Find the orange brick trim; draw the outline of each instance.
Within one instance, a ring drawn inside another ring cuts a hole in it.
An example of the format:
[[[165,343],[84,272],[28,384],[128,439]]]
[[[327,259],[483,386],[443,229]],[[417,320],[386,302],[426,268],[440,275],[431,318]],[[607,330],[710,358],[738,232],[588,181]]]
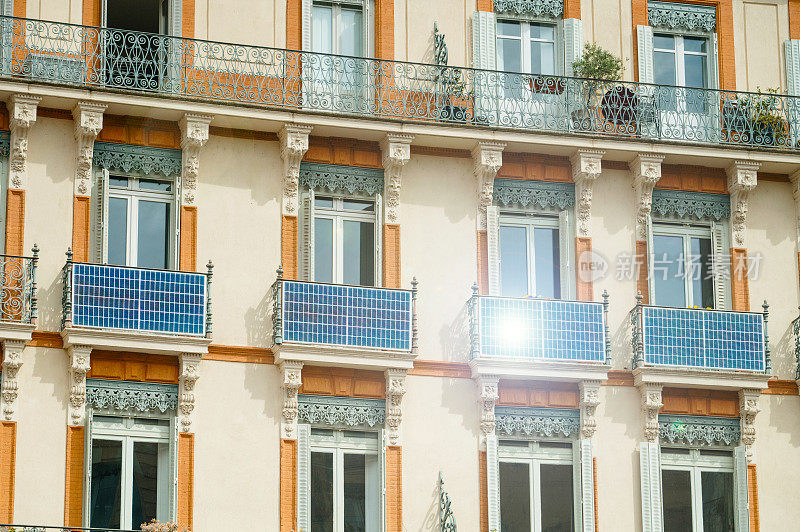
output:
[[[471,370],[468,363],[458,362],[450,362],[427,360],[422,360],[416,359],[413,368],[409,371],[409,375],[428,376],[450,378],[463,378],[467,379],[471,378]]]
[[[564,6],[563,19],[581,19],[581,0],[564,0]]]
[[[384,224],[383,233],[383,286],[386,288],[401,288],[401,249],[400,228],[400,224]]]
[[[89,243],[90,221],[90,197],[86,196],[75,196],[73,203],[73,223],[72,248],[74,255],[74,260],[80,262],[85,262],[89,261]]]
[[[101,20],[101,0],[83,0],[83,25],[94,26],[100,26]]]
[[[68,426],[66,444],[66,472],[64,525],[72,527],[82,527],[82,512],[84,469],[84,440],[85,430],[83,426]]]
[[[602,385],[615,386],[635,386],[634,379],[632,372],[623,370],[612,370],[608,372],[608,378]]]
[[[595,523],[595,532],[599,532],[599,526],[598,503],[598,491],[597,468],[597,458],[593,456],[593,487],[594,491],[593,498],[594,513]]]
[[[273,132],[260,131],[221,127],[217,126],[209,126],[209,133],[210,135],[234,138],[255,140],[272,141],[276,142],[279,140],[277,134]]]
[[[758,495],[757,476],[756,464],[751,463],[747,465],[748,487],[749,512],[750,516],[750,532],[759,532],[760,528],[759,503]]]
[[[379,59],[388,60],[394,60],[394,33],[395,29],[394,18],[394,0],[376,0],[375,14],[375,57]]]
[[[592,266],[581,258],[585,254],[592,251],[591,237],[576,237],[575,241],[576,273],[576,299],[580,301],[593,301],[593,282],[591,279],[591,272],[586,270]]]
[[[27,11],[26,0],[14,0],[13,5],[13,17],[19,17],[23,18],[27,17]]]
[[[567,157],[522,153],[503,153],[503,165],[498,172],[496,178],[512,178],[572,183],[572,176],[571,163]]]
[[[13,523],[14,507],[15,479],[16,441],[16,422],[2,422],[0,425],[0,520],[4,523]]]
[[[282,439],[280,447],[280,504],[279,508],[280,516],[280,532],[294,532],[296,527],[297,475],[297,440]]]
[[[636,264],[638,265],[637,280],[637,292],[641,294],[643,298],[642,301],[643,304],[649,304],[648,262],[647,257],[648,257],[647,242],[645,241],[636,241]]]
[[[302,0],[287,0],[286,11],[287,26],[286,29],[286,45],[289,50],[300,50],[302,46]]]
[[[472,158],[471,151],[462,149],[437,147],[429,146],[411,145],[411,155],[423,155],[443,157],[464,158]]]
[[[500,379],[498,387],[498,396],[497,404],[514,406],[537,407],[570,408],[579,408],[579,395],[577,383],[571,383],[536,381],[512,380]]]
[[[479,288],[479,293],[483,295],[488,295],[489,286],[488,277],[489,279],[488,264],[488,248],[487,231],[483,230],[479,230],[477,233],[477,280]]]
[[[203,357],[204,360],[208,360],[228,362],[266,364],[274,364],[274,357],[269,349],[263,348],[240,346],[210,345],[208,354]]]
[[[478,454],[479,476],[479,512],[480,532],[489,532],[488,527],[488,492],[487,469],[487,455],[486,451],[479,451]]]
[[[386,446],[386,528],[387,532],[403,532],[402,499],[403,499],[402,486],[402,446]]]
[[[493,2],[493,0],[477,0],[477,10],[479,11],[483,11],[490,12],[494,11]]]
[[[383,169],[381,159],[380,145],[376,142],[336,137],[318,137],[310,136],[309,141],[309,148],[302,161],[351,166]]]
[[[67,120],[73,121],[73,116],[71,111],[66,109],[62,109],[43,107],[37,107],[37,117]]]
[[[9,255],[23,255],[24,239],[25,205],[25,191],[17,189],[9,189],[7,197],[6,232],[5,253]]]
[[[788,380],[770,379],[768,382],[768,388],[762,390],[762,394],[769,395],[799,395],[799,393],[797,382],[793,380]]]
[[[181,206],[180,222],[179,261],[180,270],[192,272],[196,271],[197,263],[197,207],[193,206]]]
[[[104,115],[103,120],[103,127],[97,137],[97,141],[174,149],[180,149],[181,134],[177,123],[169,121],[130,116]]]
[[[114,352],[98,350],[93,350],[91,354],[91,370],[86,374],[87,378],[98,378],[103,379],[178,384],[178,357],[172,356],[122,352]]]
[[[195,37],[195,0],[182,0],[182,37],[185,38],[191,39]]]
[[[723,417],[740,417],[738,392],[697,389],[673,388],[664,388],[662,392],[662,398],[663,406],[661,412],[666,414],[693,415]]]
[[[180,433],[178,441],[178,468],[177,491],[177,522],[181,530],[191,530],[193,527],[193,512],[194,508],[193,504],[194,484],[194,449],[195,435],[191,433]]]
[[[281,261],[285,279],[298,279],[298,221],[297,216],[282,215],[281,238]]]
[[[745,312],[750,310],[749,279],[747,275],[747,250],[744,248],[730,248],[731,272],[731,280],[732,310]]]
[[[789,16],[789,39],[800,39],[800,0],[789,0],[788,4]]]
[[[56,332],[44,331],[33,331],[31,340],[27,345],[33,347],[56,348],[63,348],[63,340],[60,334]]]
[[[353,369],[318,366],[303,366],[300,393],[307,394],[346,397],[354,397],[384,399],[385,395],[386,381],[383,373],[378,371],[358,370]]]
[[[693,165],[679,165],[671,164],[662,166],[662,175],[655,188],[662,189],[722,194],[727,194],[727,176],[724,169]]]

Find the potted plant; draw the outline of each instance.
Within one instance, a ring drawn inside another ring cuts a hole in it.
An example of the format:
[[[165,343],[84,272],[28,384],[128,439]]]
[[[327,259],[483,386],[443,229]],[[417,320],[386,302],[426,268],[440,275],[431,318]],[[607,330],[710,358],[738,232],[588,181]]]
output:
[[[621,116],[620,106],[629,104],[621,94],[626,88],[622,86],[615,86],[602,97],[602,88],[610,82],[617,81],[622,77],[623,65],[622,60],[610,52],[593,43],[587,43],[584,47],[582,54],[572,65],[575,76],[579,78],[586,78],[582,81],[583,87],[584,106],[572,112],[573,123],[580,129],[586,129],[590,126],[594,126],[594,120],[599,104],[609,108],[604,110],[604,115],[608,118]]]
[[[757,86],[757,92],[725,99],[722,104],[723,116],[723,125],[727,133],[729,141],[741,142],[761,146],[780,146],[788,143],[788,122],[782,114],[778,90],[773,88],[763,90]]]
[[[439,114],[440,119],[452,122],[459,122],[463,123],[467,122],[469,111],[468,104],[471,96],[467,90],[466,83],[462,78],[460,69],[444,67],[439,78],[443,88],[444,98]]]

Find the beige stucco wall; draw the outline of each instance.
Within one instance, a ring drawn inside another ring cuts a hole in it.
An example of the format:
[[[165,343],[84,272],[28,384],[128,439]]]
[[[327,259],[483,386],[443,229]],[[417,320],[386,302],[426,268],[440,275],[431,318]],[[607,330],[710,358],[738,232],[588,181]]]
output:
[[[619,2],[612,0],[581,0],[581,19],[583,23],[583,33],[584,43],[595,43],[612,53],[623,60],[624,73],[623,79],[631,81],[635,78],[634,74],[633,51],[636,46],[632,33],[632,15],[630,2]]]
[[[232,3],[219,0],[197,0],[195,6],[196,19],[195,37],[199,39],[264,46],[284,47],[286,43],[286,0],[268,0],[264,1],[248,0],[241,0]]]
[[[444,34],[448,50],[448,66],[472,66],[472,15],[476,9],[476,0],[445,0],[437,2],[429,2],[425,0],[395,0],[395,59],[400,60],[428,63],[434,63],[433,40],[434,22],[438,23],[439,32]]]
[[[734,12],[734,33],[736,73],[736,89],[742,91],[755,91],[759,87],[763,89],[772,88],[785,89],[785,76],[784,41],[789,38],[788,4],[785,0],[771,1],[747,1],[737,0],[733,2]]]

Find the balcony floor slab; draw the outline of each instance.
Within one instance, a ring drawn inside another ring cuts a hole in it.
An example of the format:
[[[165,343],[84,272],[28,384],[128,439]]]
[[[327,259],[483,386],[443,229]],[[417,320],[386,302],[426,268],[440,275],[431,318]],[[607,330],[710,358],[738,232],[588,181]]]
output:
[[[540,380],[574,382],[585,381],[606,381],[610,367],[602,363],[593,363],[550,360],[526,360],[503,358],[492,358],[484,357],[474,359],[469,362],[473,378],[491,375],[505,379]]]
[[[74,345],[87,345],[95,349],[100,349],[117,351],[140,352],[151,354],[180,355],[186,353],[206,355],[212,339],[204,337],[195,337],[146,333],[134,331],[99,329],[88,329],[72,327],[67,327],[61,333],[65,349]]]
[[[768,380],[773,376],[765,373],[730,371],[722,371],[698,369],[681,367],[664,367],[646,366],[633,369],[634,383],[637,387],[642,385],[653,384],[673,387],[688,388],[697,388],[723,390],[766,389]]]
[[[286,343],[272,346],[273,357],[276,364],[286,361],[300,361],[304,364],[381,371],[388,369],[404,369],[409,370],[413,368],[413,362],[417,357],[417,353],[399,352],[370,349],[363,349],[346,347],[299,344],[289,344]]]

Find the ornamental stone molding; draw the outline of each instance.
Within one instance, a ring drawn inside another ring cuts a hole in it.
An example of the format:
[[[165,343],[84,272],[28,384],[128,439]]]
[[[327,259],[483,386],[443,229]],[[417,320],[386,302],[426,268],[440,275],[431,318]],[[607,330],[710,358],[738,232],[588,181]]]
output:
[[[402,400],[406,392],[406,381],[407,369],[390,368],[385,370],[386,392],[386,411],[385,428],[387,436],[388,445],[401,445]]]
[[[600,403],[599,394],[601,381],[593,381],[583,380],[579,382],[580,404],[580,429],[582,438],[590,438],[595,434],[597,427],[596,410]]]
[[[27,342],[24,340],[16,340],[4,339],[2,342],[3,351],[2,368],[2,381],[0,385],[0,409],[3,421],[16,421],[17,417],[16,409],[18,394],[18,382],[17,378],[18,372],[22,364],[22,352]]]
[[[760,411],[759,400],[762,390],[760,389],[743,388],[739,390],[740,410],[741,436],[741,441],[746,447],[748,461],[754,460],[754,451],[753,447],[756,440],[755,418]]]
[[[87,405],[93,409],[113,412],[146,413],[161,413],[174,412],[178,407],[179,401],[177,385],[171,384],[94,379],[87,379],[86,386],[86,395]]]
[[[195,405],[194,387],[199,377],[199,371],[202,355],[195,353],[185,353],[180,355],[180,369],[178,391],[178,414],[180,422],[179,426],[181,431],[186,433],[191,432],[191,427],[193,420],[193,413]]]
[[[515,207],[565,210],[575,205],[575,186],[571,183],[553,182],[513,179],[496,178],[494,181],[493,190],[494,203],[506,207]]]
[[[646,441],[650,443],[657,443],[659,436],[659,410],[663,407],[662,396],[662,385],[654,383],[644,383],[640,385],[641,403],[644,420],[644,433]]]
[[[209,127],[212,117],[208,115],[186,113],[180,121],[181,137],[182,176],[181,183],[181,204],[189,206],[196,205],[199,174],[199,152],[209,139]]]
[[[90,369],[90,354],[92,350],[92,345],[71,345],[66,349],[70,364],[69,369],[70,393],[68,409],[68,424],[74,426],[82,426],[85,424],[86,386],[86,375]]]
[[[401,179],[402,169],[410,159],[410,149],[413,139],[413,135],[388,134],[381,140],[382,161],[384,172],[384,222],[395,224],[400,222],[400,196],[402,183]]]
[[[563,0],[494,0],[494,12],[501,14],[539,18],[543,18],[560,19],[563,14],[564,4]]]
[[[284,166],[283,181],[282,214],[296,216],[298,211],[298,199],[300,164],[309,146],[309,137],[312,127],[298,124],[284,124],[278,132],[281,149],[281,156]]]
[[[664,156],[656,153],[639,153],[629,165],[633,178],[633,183],[636,199],[636,239],[641,241],[647,239],[647,218],[651,213],[653,189],[661,176],[661,166]]]
[[[382,192],[384,188],[384,173],[378,169],[309,162],[304,162],[300,164],[299,184],[310,189],[329,192],[344,191],[350,194],[361,193],[369,196],[373,196]]]
[[[652,213],[661,217],[672,216],[691,219],[720,221],[729,219],[731,213],[729,195],[681,191],[677,190],[667,190],[655,189],[652,196]]]
[[[740,439],[740,420],[736,418],[727,418],[704,416],[676,415],[668,415],[660,414],[659,419],[659,436],[663,442],[673,444],[683,444],[692,446],[701,445],[705,446],[716,445],[737,445]]]
[[[93,165],[106,170],[121,170],[125,172],[139,172],[145,175],[162,175],[166,177],[180,176],[182,169],[182,150],[111,143],[96,141],[94,144]]]
[[[287,360],[280,363],[281,377],[281,387],[283,391],[283,400],[281,430],[282,439],[297,439],[298,405],[298,391],[302,383],[301,370],[302,372],[303,362],[294,360]]]
[[[106,105],[89,102],[78,102],[73,109],[74,133],[77,145],[76,171],[74,185],[74,196],[87,196],[91,194],[92,167],[95,141],[103,126],[103,114],[107,107]]]
[[[570,409],[515,407],[497,406],[495,415],[497,432],[505,435],[514,436],[557,437],[568,438],[577,436],[579,432],[581,423],[579,410]]]
[[[496,425],[495,412],[495,405],[499,397],[499,377],[494,375],[481,375],[476,378],[479,394],[478,401],[480,405],[481,413],[481,417],[480,426],[483,437],[489,436],[495,434]]]
[[[478,230],[486,230],[486,209],[492,205],[493,199],[494,179],[497,173],[502,166],[502,152],[506,145],[505,143],[492,142],[479,142],[472,148],[473,172],[476,178],[478,188],[477,192],[478,198]]]
[[[30,128],[37,119],[37,107],[42,98],[21,94],[13,94],[7,102],[7,106],[9,113],[11,136],[10,144],[8,189],[25,189],[27,182],[28,135]]]
[[[727,168],[728,182],[728,190],[730,195],[731,213],[731,247],[745,247],[746,227],[746,222],[748,211],[748,201],[749,193],[757,186],[757,172],[762,163],[751,161],[735,161]]]
[[[671,30],[690,31],[709,33],[714,32],[716,28],[716,6],[699,5],[658,1],[650,1],[647,6],[648,22],[651,27]]]
[[[386,419],[386,401],[378,399],[368,399],[345,397],[336,397],[305,395],[298,395],[298,420],[313,425],[327,425],[335,427],[349,427],[374,428],[382,426]]]
[[[605,152],[601,150],[578,150],[571,158],[573,180],[575,184],[576,209],[576,231],[578,237],[591,237],[591,211],[593,192],[593,185],[601,173],[601,161]]]

